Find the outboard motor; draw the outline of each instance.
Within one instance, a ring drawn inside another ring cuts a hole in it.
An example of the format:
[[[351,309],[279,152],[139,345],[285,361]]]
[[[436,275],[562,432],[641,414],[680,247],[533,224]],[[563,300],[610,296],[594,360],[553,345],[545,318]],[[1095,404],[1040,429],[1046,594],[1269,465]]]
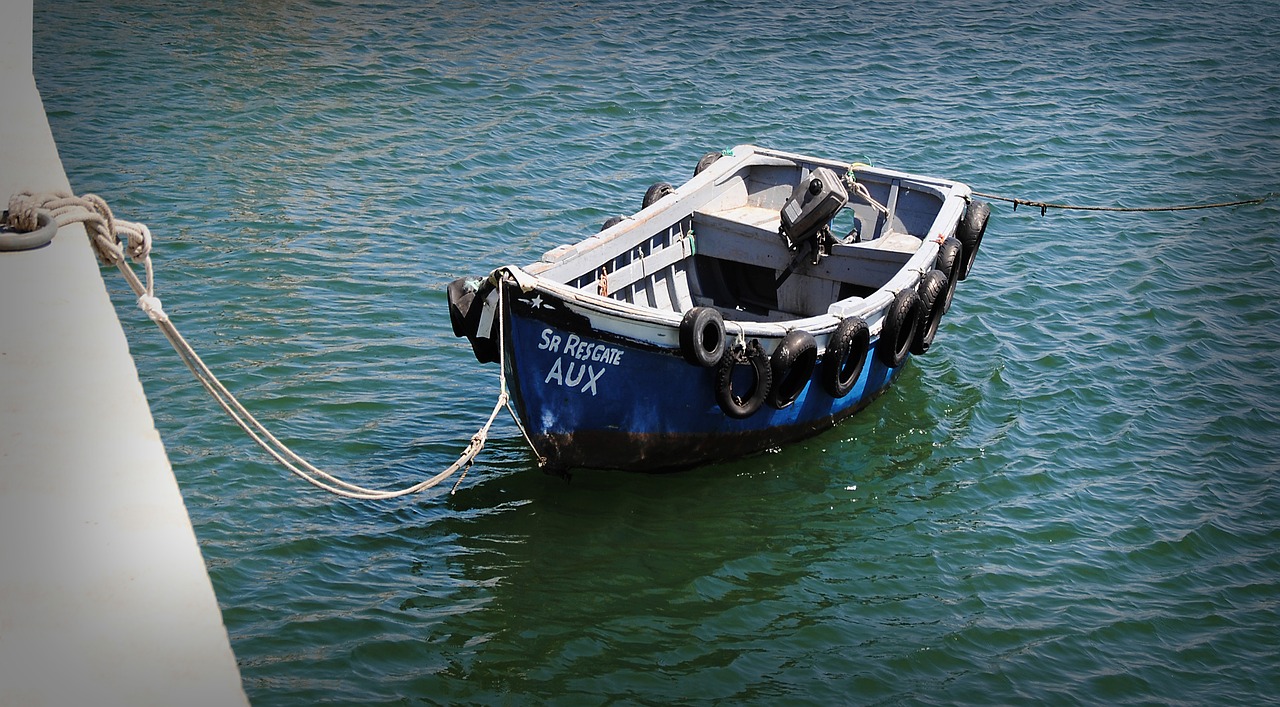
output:
[[[831,241],[830,224],[835,215],[848,201],[848,194],[840,178],[830,168],[818,167],[801,178],[782,208],[779,232],[789,250],[794,253],[790,263],[775,280],[775,287],[780,287],[808,255],[812,256],[811,262],[816,265],[822,256],[830,253]]]
[[[805,242],[824,232],[829,232],[829,225],[833,217],[848,202],[848,194],[839,176],[831,168],[819,167],[803,176],[782,208],[780,232],[790,250],[796,250]]]

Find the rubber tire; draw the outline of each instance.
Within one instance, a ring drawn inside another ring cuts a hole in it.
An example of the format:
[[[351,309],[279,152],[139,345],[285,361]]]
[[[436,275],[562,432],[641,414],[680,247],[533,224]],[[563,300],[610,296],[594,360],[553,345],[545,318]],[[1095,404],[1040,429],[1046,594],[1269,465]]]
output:
[[[642,209],[648,207],[662,198],[676,191],[671,184],[664,182],[657,182],[650,186],[642,200]]]
[[[963,246],[963,265],[958,278],[962,280],[967,278],[981,243],[990,214],[990,205],[986,202],[975,200],[970,202],[956,230],[956,236]]]
[[[625,217],[620,215],[616,215],[611,217],[604,222],[598,232],[602,232],[625,220]]]
[[[716,397],[718,405],[727,416],[737,419],[745,419],[756,413],[764,404],[772,384],[770,361],[757,340],[753,339],[745,350],[736,349],[726,354],[720,362],[716,372]],[[754,383],[745,398],[734,394],[733,389],[734,372],[738,365],[750,365],[754,376]]]
[[[680,324],[679,335],[681,353],[687,362],[702,367],[710,367],[716,365],[724,356],[726,345],[726,334],[723,318],[719,311],[709,307],[696,307],[686,312]],[[712,342],[709,348],[707,342]]]
[[[695,167],[694,176],[698,175],[721,157],[724,155],[720,152],[709,152],[700,158]]]
[[[462,277],[450,282],[446,289],[451,324],[455,337],[465,337],[470,343],[476,359],[481,363],[497,362],[499,358],[497,341],[493,338],[479,336],[479,324],[483,311],[483,303],[496,286],[485,277]]]
[[[921,279],[917,290],[921,303],[921,321],[912,342],[911,353],[918,355],[926,353],[932,344],[937,332],[944,310],[944,298],[949,287],[949,283],[945,274],[941,270],[933,269]]]
[[[845,397],[854,388],[866,363],[870,340],[869,328],[865,320],[856,316],[843,319],[831,335],[823,360],[821,375],[821,382],[825,391],[834,398],[839,399]]]
[[[959,269],[962,263],[963,247],[955,237],[948,237],[941,245],[934,266],[945,274],[949,282],[943,301],[943,313],[948,312],[959,280]]]
[[[892,368],[901,367],[909,354],[915,338],[915,333],[920,324],[920,299],[915,288],[900,290],[887,310],[876,349],[877,358],[886,366]]]
[[[811,380],[817,363],[817,344],[812,334],[802,330],[791,330],[784,338],[770,358],[770,363],[772,383],[767,401],[774,409],[784,409],[793,404]]]

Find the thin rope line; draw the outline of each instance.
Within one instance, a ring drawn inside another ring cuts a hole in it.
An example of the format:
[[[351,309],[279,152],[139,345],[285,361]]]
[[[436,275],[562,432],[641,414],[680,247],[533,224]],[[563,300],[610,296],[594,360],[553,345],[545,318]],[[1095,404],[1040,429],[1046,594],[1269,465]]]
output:
[[[1207,204],[1130,207],[1087,205],[1075,205],[1052,203],[996,195],[977,191],[972,191],[974,195],[996,200],[1013,203],[1015,212],[1019,205],[1024,205],[1039,208],[1043,216],[1048,208],[1067,210],[1101,211],[1116,212],[1145,212],[1180,211],[1221,208],[1244,205],[1259,204],[1275,197],[1275,193],[1270,193],[1261,197],[1245,200]]]
[[[505,285],[499,275],[496,284],[499,292],[498,307],[498,327],[499,333],[498,362],[501,373],[500,377],[505,405],[517,427],[522,434],[530,449],[535,455],[539,467],[543,467],[547,463],[547,458],[539,453],[530,435],[521,421],[507,393],[506,378],[505,340],[506,339],[504,302],[505,296],[504,291]]]

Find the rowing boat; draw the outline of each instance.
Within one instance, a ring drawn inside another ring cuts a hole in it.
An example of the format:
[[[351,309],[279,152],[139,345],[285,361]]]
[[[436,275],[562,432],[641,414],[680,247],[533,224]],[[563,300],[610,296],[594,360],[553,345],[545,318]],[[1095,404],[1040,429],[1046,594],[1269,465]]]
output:
[[[536,263],[495,268],[484,276],[458,278],[447,287],[454,334],[468,340],[478,361],[501,365],[519,424],[544,469],[559,474],[577,468],[665,471],[751,454],[813,435],[862,410],[894,380],[911,356],[928,352],[959,282],[969,274],[991,211],[962,182],[743,145],[699,159],[692,179],[677,187],[661,181],[649,188],[637,213],[609,220],[597,234],[548,250]]]

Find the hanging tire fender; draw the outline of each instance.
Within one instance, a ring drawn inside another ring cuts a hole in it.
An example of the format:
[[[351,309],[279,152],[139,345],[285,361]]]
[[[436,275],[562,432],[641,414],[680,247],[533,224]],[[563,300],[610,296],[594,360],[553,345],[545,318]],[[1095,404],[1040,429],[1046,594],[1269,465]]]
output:
[[[695,166],[694,172],[694,176],[698,175],[707,168],[723,156],[723,152],[708,152],[701,157]]]
[[[870,339],[869,329],[864,318],[854,316],[843,319],[837,326],[830,338],[823,359],[820,381],[825,391],[834,398],[839,399],[848,395],[859,379],[866,362]]]
[[[947,237],[940,246],[934,266],[945,274],[949,282],[943,298],[943,313],[948,312],[959,280],[960,268],[963,262],[963,247],[955,237]]]
[[[917,292],[921,302],[920,313],[921,320],[912,341],[911,352],[918,355],[928,351],[936,335],[944,311],[945,297],[950,285],[946,276],[941,270],[933,269],[920,280]]]
[[[668,195],[674,193],[675,189],[671,184],[664,182],[656,182],[647,189],[642,201],[642,208],[646,208]]]
[[[916,331],[920,324],[920,299],[915,288],[906,288],[898,292],[885,315],[876,349],[876,355],[883,364],[891,368],[898,368],[905,362],[914,341]]]
[[[765,402],[772,384],[770,361],[757,340],[753,339],[745,348],[735,348],[723,357],[716,370],[716,396],[717,402],[722,411],[731,418],[744,419],[756,413]],[[734,375],[737,368],[743,365],[748,366],[752,374],[752,383],[745,395],[737,395],[734,391]]]
[[[959,274],[959,279],[966,279],[970,271],[983,237],[990,213],[990,204],[979,200],[974,200],[969,203],[963,216],[956,230],[956,237],[961,243],[963,247],[962,267]]]
[[[499,361],[498,345],[492,331],[479,332],[484,302],[496,286],[486,277],[463,277],[453,280],[446,289],[451,324],[455,337],[466,337],[472,346],[473,354],[480,363],[490,363]]]
[[[723,318],[719,311],[709,307],[695,307],[684,314],[679,329],[680,352],[687,362],[702,367],[711,367],[720,362],[724,355],[726,346],[726,334]]]
[[[767,402],[776,409],[784,409],[794,403],[812,378],[817,363],[817,343],[811,333],[797,329],[788,332],[770,357],[770,364],[772,383]]]

